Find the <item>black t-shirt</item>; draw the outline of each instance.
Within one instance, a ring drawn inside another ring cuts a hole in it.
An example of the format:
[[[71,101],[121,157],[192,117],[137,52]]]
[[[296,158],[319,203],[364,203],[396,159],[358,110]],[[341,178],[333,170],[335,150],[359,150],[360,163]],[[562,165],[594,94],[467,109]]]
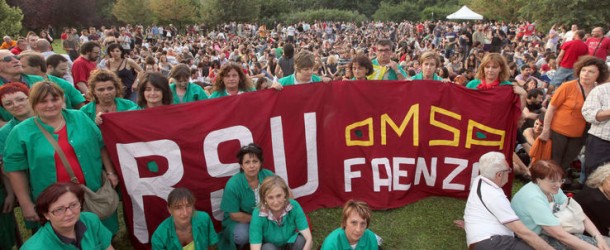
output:
[[[581,206],[588,218],[590,219],[600,232],[603,235],[607,236],[609,232],[610,222],[610,202],[601,191],[597,188],[592,188],[585,186],[581,191],[575,194],[574,198]]]

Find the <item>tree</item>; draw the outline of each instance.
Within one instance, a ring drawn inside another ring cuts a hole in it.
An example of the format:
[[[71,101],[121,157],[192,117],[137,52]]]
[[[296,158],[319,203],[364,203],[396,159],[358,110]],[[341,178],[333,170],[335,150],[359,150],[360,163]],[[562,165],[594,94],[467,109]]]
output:
[[[537,25],[545,29],[550,27],[555,24],[569,25],[574,24],[578,24],[580,29],[585,28],[588,30],[596,26],[600,26],[605,27],[610,21],[610,1],[588,0],[540,0],[532,1],[518,0],[522,7],[520,7],[519,16],[526,20],[536,21]]]
[[[518,14],[522,4],[518,1],[512,0],[471,0],[468,6],[474,11],[484,16],[485,18],[493,20],[513,22],[518,20],[519,16]],[[533,0],[530,2],[535,2],[540,0]]]
[[[417,5],[408,1],[404,1],[399,4],[394,4],[389,2],[383,1],[377,10],[373,15],[373,20],[382,21],[401,21],[403,20],[416,21],[420,19],[419,11]]]
[[[196,22],[198,18],[197,14],[201,6],[199,1],[189,0],[150,0],[150,7],[155,17],[159,22],[168,24],[173,23],[178,25],[178,27],[185,23],[191,23]]]
[[[112,9],[112,13],[119,21],[130,24],[137,24],[148,25],[152,23],[153,19],[150,14],[149,1],[147,0],[118,0]]]
[[[254,22],[258,20],[261,9],[261,0],[205,0],[203,5],[201,14],[203,21],[209,24],[214,25],[226,22]]]
[[[5,0],[0,0],[0,16],[2,16],[2,19],[0,19],[0,34],[9,35],[13,35],[18,34],[21,29],[21,22],[23,19],[23,14],[19,8],[15,7],[8,6]]]

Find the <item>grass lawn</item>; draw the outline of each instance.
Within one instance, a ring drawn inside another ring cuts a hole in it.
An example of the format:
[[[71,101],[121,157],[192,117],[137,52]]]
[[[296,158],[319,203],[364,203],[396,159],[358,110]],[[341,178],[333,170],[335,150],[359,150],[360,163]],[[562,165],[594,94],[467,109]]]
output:
[[[465,241],[465,232],[453,225],[453,220],[462,219],[466,200],[444,197],[429,197],[413,204],[396,209],[373,212],[372,221],[369,228],[382,237],[384,249],[467,249]],[[311,225],[314,241],[314,249],[318,248],[326,236],[333,230],[340,226],[342,208],[327,208],[319,209],[308,214],[311,221]],[[130,243],[124,223],[120,219],[120,229],[113,242],[113,246],[117,249],[134,249]],[[22,235],[26,240],[30,235],[23,225],[20,209],[16,208],[16,212]],[[516,180],[513,186],[513,194],[525,184]],[[122,213],[122,208],[119,208],[119,218],[123,218]]]

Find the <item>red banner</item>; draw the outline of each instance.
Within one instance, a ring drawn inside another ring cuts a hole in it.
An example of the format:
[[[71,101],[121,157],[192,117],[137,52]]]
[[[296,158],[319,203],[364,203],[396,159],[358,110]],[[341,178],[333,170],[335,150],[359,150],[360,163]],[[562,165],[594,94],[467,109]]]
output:
[[[520,114],[518,99],[513,93],[511,87],[501,87],[491,90],[469,90],[454,84],[431,81],[347,81],[340,82],[309,84],[287,87],[280,91],[269,90],[228,97],[138,111],[105,114],[101,130],[114,164],[121,176],[126,223],[136,247],[145,247],[159,223],[168,216],[165,199],[174,187],[188,187],[197,197],[197,209],[209,212],[217,220],[221,220],[220,202],[226,181],[240,169],[235,155],[241,145],[254,142],[262,146],[265,160],[263,166],[286,179],[294,195],[306,211],[327,207],[336,207],[351,199],[364,200],[376,209],[397,208],[432,195],[466,198],[471,180],[478,174],[477,161],[482,154],[491,151],[501,151],[511,160],[516,136],[516,122]]]

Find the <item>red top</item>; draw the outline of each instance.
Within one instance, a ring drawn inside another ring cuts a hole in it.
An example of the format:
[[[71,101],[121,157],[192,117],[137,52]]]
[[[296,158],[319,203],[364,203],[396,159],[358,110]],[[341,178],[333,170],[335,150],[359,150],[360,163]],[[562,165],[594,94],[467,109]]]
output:
[[[72,74],[75,85],[77,87],[76,83],[81,82],[87,83],[91,72],[92,71],[97,68],[95,67],[97,66],[95,61],[90,61],[81,56],[80,56],[74,61],[72,69]]]
[[[602,38],[600,38],[590,37],[585,43],[588,47],[588,54],[602,59],[605,61],[607,56],[610,49],[610,38],[602,36]],[[600,45],[600,40],[602,40]],[[595,55],[594,54],[593,55],[594,51]]]
[[[577,61],[580,56],[588,54],[588,48],[586,44],[581,40],[574,40],[564,43],[561,47],[561,49],[564,50],[564,55],[562,60],[559,65],[564,68],[573,68],[574,63]]]
[[[64,153],[72,169],[80,184],[85,184],[84,176],[82,170],[75,152],[73,148],[69,143],[66,125],[60,130],[54,133],[58,135],[58,144]],[[54,154],[57,178],[57,182],[71,182],[71,178],[63,164],[57,152]]]

